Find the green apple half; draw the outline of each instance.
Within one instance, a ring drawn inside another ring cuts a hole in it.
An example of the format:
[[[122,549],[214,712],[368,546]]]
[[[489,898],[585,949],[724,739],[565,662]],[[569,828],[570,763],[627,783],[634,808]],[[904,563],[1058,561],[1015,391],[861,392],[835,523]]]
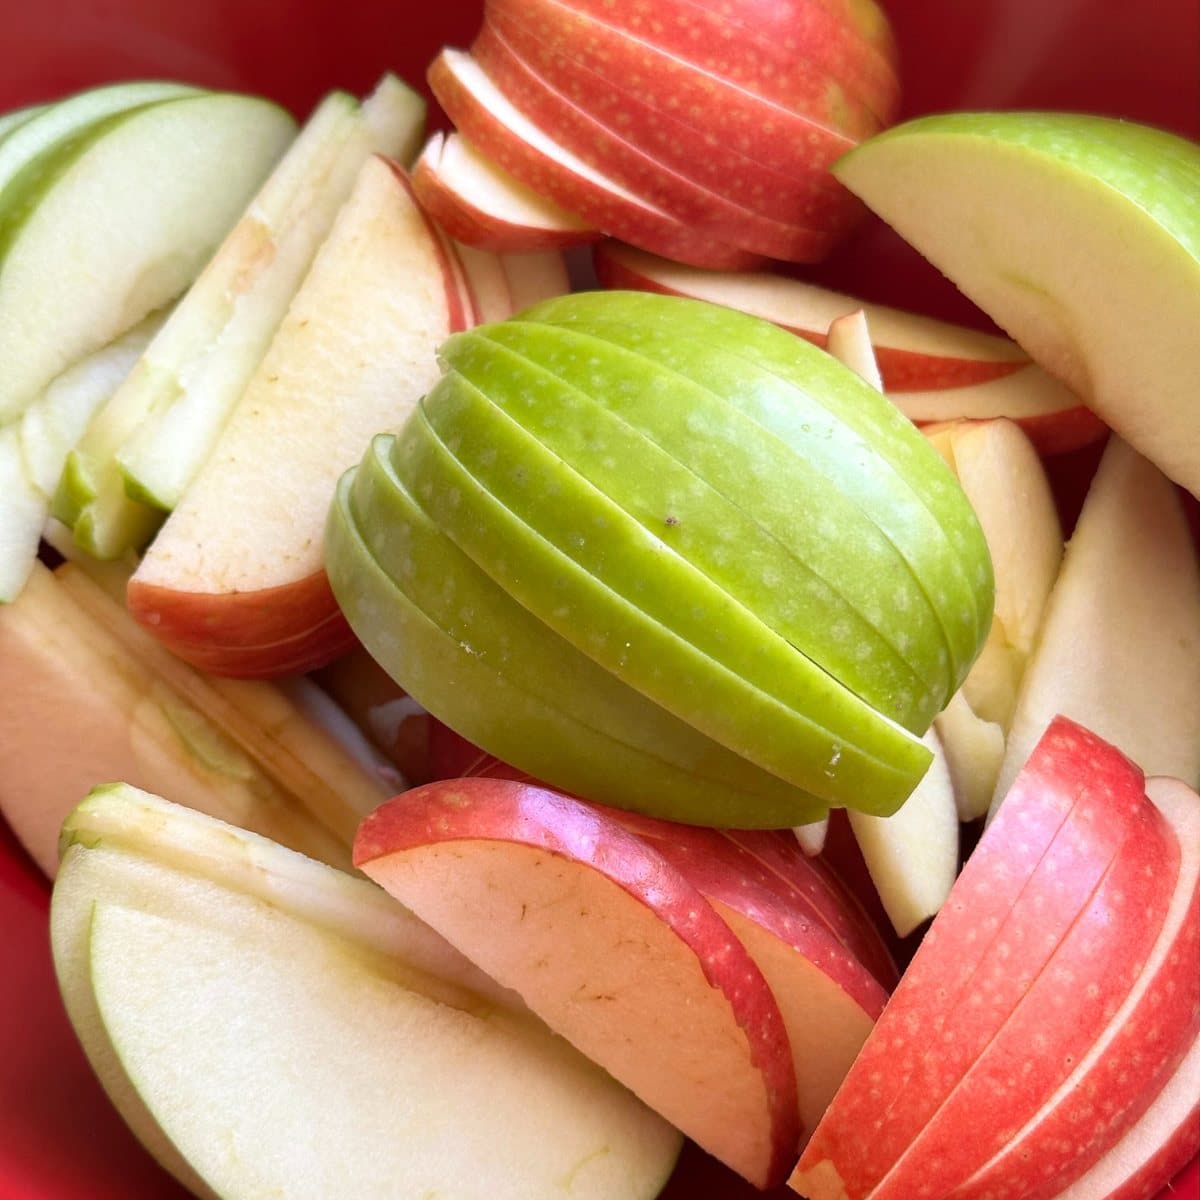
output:
[[[753,318],[696,302],[644,294],[606,293],[549,301],[514,321],[450,340],[443,351],[449,370],[390,448],[390,467],[408,497],[473,563],[549,630],[676,718],[810,797],[779,822],[753,811],[707,816],[699,799],[686,819],[748,825],[801,823],[833,803],[886,815],[900,806],[928,766],[929,752],[917,739],[973,660],[986,632],[991,603],[991,564],[974,514],[941,461],[885,399],[828,356]],[[847,659],[860,652],[890,666],[885,686],[873,688],[869,670],[847,685]],[[645,809],[642,781],[631,777],[611,802]],[[355,518],[361,531],[387,525],[387,518],[361,502]],[[357,630],[370,648],[386,628],[386,613],[376,611],[372,627]],[[546,777],[522,746],[497,753]],[[352,601],[355,580],[330,571],[336,592]],[[415,586],[402,560],[390,573],[402,592]],[[465,701],[434,711],[454,726]],[[801,639],[806,615],[829,631]],[[478,612],[478,627],[499,619],[494,610]],[[402,516],[391,536],[409,538]]]
[[[160,1162],[198,1195],[386,1198],[398,1195],[524,1200],[528,1197],[653,1198],[670,1174],[682,1140],[679,1134],[530,1015],[515,995],[496,985],[428,927],[370,883],[309,860],[268,841],[121,784],[95,790],[66,821],[51,914],[53,956],[68,1013],[101,1081],[132,1128]]]
[[[938,115],[909,122],[864,143],[837,163],[835,174],[1013,336],[1037,361],[1085,400],[1111,427],[1175,481],[1200,494],[1200,428],[1195,419],[1195,384],[1200,368],[1200,236],[1200,147],[1168,133],[1126,122],[1074,114],[1007,113]]]

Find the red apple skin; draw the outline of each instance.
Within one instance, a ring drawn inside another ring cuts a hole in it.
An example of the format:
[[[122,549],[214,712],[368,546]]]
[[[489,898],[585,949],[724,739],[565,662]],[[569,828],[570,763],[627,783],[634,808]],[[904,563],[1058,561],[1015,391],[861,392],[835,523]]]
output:
[[[848,1200],[860,1200],[889,1170],[961,1079],[1051,957],[1147,807],[1142,773],[1114,748],[1065,718],[1057,718],[1038,744],[925,937],[884,1014],[802,1157],[792,1184],[804,1195],[831,1166],[840,1178]],[[879,1128],[879,1113],[888,1112],[887,1122]]]
[[[432,846],[482,842],[501,843],[564,858],[596,873],[648,909],[652,919],[661,921],[693,952],[709,985],[722,993],[744,1035],[749,1062],[762,1077],[767,1121],[765,1162],[736,1164],[751,1181],[764,1188],[781,1182],[791,1165],[800,1136],[794,1069],[778,1005],[748,952],[698,891],[662,857],[624,827],[580,801],[540,787],[507,780],[471,778],[424,785],[384,804],[362,822],[354,846],[354,864],[406,902],[406,888],[399,888],[391,863]],[[524,998],[536,1012],[539,998],[531,995]],[[437,928],[440,913],[426,916]]]
[[[429,66],[428,85],[452,122],[481,154],[530,188],[603,231],[647,247],[676,260],[717,270],[750,270],[762,264],[764,258],[689,228],[663,211],[607,191],[569,169],[512,130],[469,90],[458,76],[445,51]]]
[[[542,45],[569,55],[576,74],[581,67],[604,82],[605,91],[597,96],[609,110],[613,107],[615,87],[659,111],[686,114],[717,143],[730,145],[759,162],[789,176],[808,178],[814,168],[825,170],[859,141],[724,81],[588,16],[571,10],[556,0],[492,0],[490,15],[495,19],[504,18],[506,30],[517,24]],[[563,83],[561,69],[552,67],[541,74],[556,87]],[[583,106],[599,114],[596,104]]]
[[[818,261],[832,251],[835,239],[827,232],[785,224],[739,206],[723,195],[705,188],[673,170],[591,117],[539,77],[511,48],[498,31],[486,21],[471,48],[472,55],[496,85],[538,126],[553,133],[559,142],[589,164],[685,223],[700,226],[713,237],[766,256],[800,262]]]
[[[862,221],[861,205],[829,173],[830,158],[816,155],[788,173],[760,160],[751,150],[718,138],[703,124],[686,122],[672,107],[662,110],[576,60],[569,52],[533,36],[524,25],[494,7],[489,11],[489,24],[499,32],[535,73],[599,122],[619,132],[662,163],[748,209],[779,220],[840,233]]]
[[[267,679],[315,670],[357,647],[358,643],[337,606],[323,569],[296,582],[250,592],[212,593],[184,592],[130,579],[125,600],[131,615],[177,656],[208,673],[233,677]]]
[[[434,163],[423,155],[415,164],[411,177],[414,191],[425,212],[451,237],[473,247],[499,253],[528,253],[586,244],[601,237],[600,231],[570,226],[520,225],[506,220],[480,206],[453,185]]]
[[[864,137],[896,119],[901,93],[894,60],[861,36],[845,14],[836,14],[817,0],[795,0],[787,5],[756,3],[710,7],[685,0],[637,0],[618,6],[603,0],[564,0],[564,6],[613,26],[751,92],[808,115],[853,136]],[[829,104],[829,83],[837,84],[867,111],[859,119],[859,128],[840,122],[836,104]],[[773,29],[765,26],[774,16]]]

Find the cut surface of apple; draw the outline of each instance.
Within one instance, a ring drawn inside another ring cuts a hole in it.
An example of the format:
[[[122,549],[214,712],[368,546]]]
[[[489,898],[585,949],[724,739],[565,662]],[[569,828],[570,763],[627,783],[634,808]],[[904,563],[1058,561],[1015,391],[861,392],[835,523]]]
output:
[[[349,1189],[363,1197],[394,1197],[397,1179],[423,1193],[475,1197],[653,1197],[662,1186],[679,1150],[680,1135],[529,1016],[515,996],[498,988],[429,929],[372,886],[125,786],[95,792],[68,821],[52,909],[52,940],[64,997],[82,1043],[118,1106],[153,1153],[204,1194],[327,1197]],[[321,1138],[296,1138],[295,1130],[320,1125]]]
[[[518,253],[586,243],[601,235],[580,218],[543,197],[484,158],[458,132],[438,133],[431,137],[414,165],[412,176],[414,190],[425,211],[453,237],[465,244],[498,252]]]
[[[1200,319],[1200,218],[1193,202],[1200,163],[1200,147],[1162,131],[1115,120],[1074,114],[944,114],[911,121],[869,141],[835,165],[835,174],[1126,440],[1193,493],[1200,492],[1200,440],[1195,435],[1191,398],[1198,365],[1195,330]]]
[[[346,93],[332,93],[316,110],[198,280],[191,287],[144,358],[125,402],[146,415],[116,454],[126,490],[137,499],[171,512],[211,451],[228,416],[246,388],[366,160],[373,152],[409,162],[423,131],[425,107],[419,95],[388,74],[361,106]]]
[[[128,604],[136,618],[179,654],[223,673],[252,675],[288,673],[321,665],[335,656],[322,624],[342,622],[324,577],[323,528],[338,476],[359,457],[371,434],[401,425],[411,407],[439,375],[434,349],[467,319],[441,242],[415,202],[403,175],[379,157],[365,162],[354,189],[205,467],[158,535],[130,582]],[[289,593],[308,597],[304,605],[287,603]],[[353,644],[342,624],[341,651]],[[312,634],[311,656],[305,655],[305,638]],[[273,645],[287,646],[273,663]]]
[[[730,929],[692,885],[640,839],[587,805],[546,789],[506,780],[462,779],[417,788],[371,814],[356,838],[355,863],[500,983],[513,988],[547,1023],[709,1151],[761,1187],[772,1186],[789,1168],[800,1136],[792,1059],[779,1008],[762,974]]]
[[[293,118],[275,105],[246,95],[211,93],[161,100],[114,115],[56,154],[34,178],[22,176],[21,202],[7,196],[0,270],[0,420],[16,417],[64,368],[104,346],[179,295],[199,271],[295,133]]]
[[[1193,787],[1200,779],[1200,564],[1176,490],[1163,474],[1120,438],[1113,437],[1106,448],[1047,604],[1041,635],[1023,676],[992,807],[994,812],[1028,752],[1055,714],[1066,714],[1100,733],[1150,772],[1177,776]]]

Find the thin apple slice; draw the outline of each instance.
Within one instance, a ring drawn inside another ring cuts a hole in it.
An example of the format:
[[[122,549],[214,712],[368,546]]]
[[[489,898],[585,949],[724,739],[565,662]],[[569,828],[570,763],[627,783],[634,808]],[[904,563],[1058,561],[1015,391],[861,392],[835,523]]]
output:
[[[349,832],[327,826],[304,792],[290,791],[206,715],[129,655],[103,624],[77,604],[51,573],[38,564],[19,600],[0,611],[0,685],[21,696],[21,703],[4,706],[0,726],[0,810],[38,865],[52,878],[56,868],[58,831],[64,817],[97,780],[125,777],[147,787],[171,788],[183,804],[239,825],[250,826],[312,856],[348,866]]]
[[[722,270],[746,270],[762,263],[762,258],[694,229],[592,168],[527,119],[492,82],[467,53],[444,49],[429,68],[430,87],[457,128],[485,158],[529,187],[574,214],[592,228],[644,244],[678,259]]]
[[[508,781],[473,779],[427,785],[380,809],[365,821],[356,840],[355,863],[496,979],[517,991],[547,1023],[709,1151],[762,1188],[778,1183],[789,1167],[799,1139],[793,1059],[776,1000],[747,951],[697,890],[644,842],[587,805],[548,790]]]
[[[836,164],[835,174],[1013,336],[1052,374],[1061,379],[1125,439],[1193,493],[1200,492],[1200,453],[1194,435],[1191,398],[1197,370],[1196,328],[1200,317],[1200,224],[1189,198],[1195,194],[1200,148],[1172,134],[1126,122],[1075,114],[948,114],[912,121],[872,140]]]
[[[993,804],[993,812],[1028,752],[1055,714],[1069,715],[1116,744],[1149,772],[1174,775],[1193,785],[1200,780],[1200,563],[1174,486],[1147,460],[1115,436],[1105,450],[1047,605],[1040,639],[1024,673]]]
[[[48,105],[31,105],[22,108],[6,112],[0,116],[0,141],[4,140],[8,134],[33,117],[45,111]]]
[[[1005,730],[1000,724],[976,715],[960,688],[935,720],[935,727],[942,742],[952,782],[960,822],[972,822],[985,815],[990,806],[1005,753]]]
[[[473,318],[472,324],[487,323],[506,319],[514,314],[513,303],[507,275],[499,255],[492,252],[452,241],[451,251],[461,266],[465,285],[470,295]]]
[[[322,531],[338,475],[359,458],[371,434],[401,425],[410,409],[439,376],[435,348],[467,319],[438,234],[414,201],[403,173],[376,157],[365,162],[353,191],[211,457],[157,537],[129,584],[128,603],[133,615],[178,654],[220,673],[249,676],[292,673],[324,664],[353,644],[324,578]],[[334,625],[342,631],[335,642],[328,633]]]
[[[1145,821],[1144,778],[1138,769],[1111,746],[1066,719],[1058,718],[1035,748],[997,818],[968,861],[876,1027],[800,1161],[791,1186],[813,1200],[861,1200],[887,1172],[972,1066],[1067,936],[1126,841]]]
[[[885,390],[871,339],[868,321],[864,310],[860,308],[837,318],[830,323],[826,344],[826,350],[878,391]]]
[[[165,99],[116,114],[40,163],[47,169],[20,176],[20,196],[7,196],[5,243],[0,259],[0,421],[16,417],[63,369],[110,342],[179,295],[200,270],[294,134],[294,121],[282,109],[263,100],[235,94],[213,93]],[[102,222],[105,236],[92,236]],[[173,169],[162,169],[168,155]]]
[[[426,212],[456,240],[481,249],[510,253],[526,252],[582,244],[601,236],[587,222],[546,199],[480,155],[460,134],[439,132],[432,135],[414,165],[412,175],[414,191]]]
[[[278,1193],[315,1200],[349,1188],[357,1197],[394,1197],[397,1178],[419,1191],[491,1200],[555,1194],[570,1180],[571,1195],[653,1197],[669,1173],[679,1149],[679,1135],[527,1014],[515,996],[498,988],[430,930],[370,885],[123,786],[94,793],[69,820],[51,920],[55,959],[70,1013],[100,1076],[143,1140],[207,1195]],[[324,1129],[322,1138],[295,1138],[296,1127]]]
[[[565,294],[571,290],[570,279],[562,253],[552,250],[539,252],[500,255],[508,280],[512,299],[513,312],[518,313],[540,301]]]

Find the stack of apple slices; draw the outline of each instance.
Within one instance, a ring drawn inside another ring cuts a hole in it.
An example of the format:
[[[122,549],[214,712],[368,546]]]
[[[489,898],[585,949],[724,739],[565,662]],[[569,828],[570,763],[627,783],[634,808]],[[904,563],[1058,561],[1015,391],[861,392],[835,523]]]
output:
[[[429,69],[430,86],[465,141],[430,148],[417,185],[465,241],[513,250],[591,240],[605,232],[679,261],[725,270],[747,270],[768,258],[807,262],[825,257],[860,214],[860,206],[827,173],[832,161],[892,121],[900,103],[894,50],[886,19],[873,2],[838,7],[815,0],[789,0],[764,20],[744,21],[728,7],[682,0],[617,6],[585,0],[490,0],[469,53],[445,49]]]
[[[46,513],[66,455],[92,415],[116,386],[131,350],[140,349],[149,330],[129,331],[176,299],[196,275],[294,134],[292,119],[275,105],[251,96],[205,92],[175,84],[143,83],[99,88],[24,114],[0,142],[0,218],[5,230],[0,256],[0,543],[0,603],[14,599],[31,570]]]
[[[530,1015],[523,1005],[377,888],[248,834],[122,785],[96,791],[69,818],[50,920],[55,963],[69,1015],[101,1080],[138,1137],[197,1196],[284,1195],[309,1200],[345,1195],[380,1200],[397,1195],[451,1195],[467,1200],[527,1200],[531,1196],[651,1200],[667,1181],[682,1143],[677,1132]]]

